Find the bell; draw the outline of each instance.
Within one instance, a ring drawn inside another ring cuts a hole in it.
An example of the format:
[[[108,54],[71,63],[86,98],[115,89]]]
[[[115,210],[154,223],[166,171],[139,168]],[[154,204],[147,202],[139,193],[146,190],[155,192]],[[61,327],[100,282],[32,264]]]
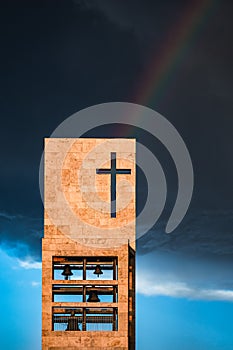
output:
[[[75,316],[75,312],[73,309],[71,312],[71,316],[69,316],[66,331],[80,331],[78,322],[78,318]]]
[[[65,276],[65,280],[68,280],[68,277],[73,275],[73,273],[72,273],[70,265],[66,264],[64,267],[64,269],[62,273],[63,276]]]
[[[103,274],[103,273],[99,264],[97,264],[93,273],[94,274],[96,274],[99,278],[99,275]]]
[[[89,298],[88,296],[87,302],[100,302],[100,298],[99,300],[97,293],[94,291],[90,291]]]

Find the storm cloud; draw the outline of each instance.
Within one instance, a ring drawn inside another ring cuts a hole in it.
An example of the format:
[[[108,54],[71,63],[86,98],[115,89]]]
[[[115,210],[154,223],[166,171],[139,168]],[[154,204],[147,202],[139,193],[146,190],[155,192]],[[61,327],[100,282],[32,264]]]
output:
[[[11,1],[10,5],[4,4],[0,13],[2,38],[1,73],[1,151],[0,244],[5,251],[23,261],[25,268],[39,262],[41,254],[41,238],[43,234],[42,211],[38,182],[39,164],[43,146],[43,137],[48,137],[65,118],[85,107],[104,102],[123,101],[145,104],[164,115],[176,128],[185,141],[193,162],[195,184],[192,203],[183,222],[170,236],[163,232],[177,192],[176,170],[172,161],[161,144],[149,134],[144,133],[140,130],[128,129],[114,126],[91,131],[87,137],[135,137],[155,154],[163,166],[168,184],[168,194],[172,197],[158,223],[138,241],[138,292],[145,294],[149,293],[195,298],[232,300],[232,281],[233,240],[232,236],[233,218],[232,204],[233,188],[232,184],[233,172],[232,152],[233,146],[233,129],[232,106],[233,92],[232,5],[230,1],[210,1],[210,10],[188,40],[179,49],[181,54],[175,65],[173,56],[167,69],[174,68],[169,79],[164,79],[163,97],[142,101],[134,93],[142,85],[146,72],[153,75],[149,68],[159,62],[161,51],[169,47],[169,34],[182,20],[188,5],[186,1],[100,1],[89,0],[61,1],[36,1]],[[142,208],[146,198],[146,181],[139,173],[137,195],[138,207]]]

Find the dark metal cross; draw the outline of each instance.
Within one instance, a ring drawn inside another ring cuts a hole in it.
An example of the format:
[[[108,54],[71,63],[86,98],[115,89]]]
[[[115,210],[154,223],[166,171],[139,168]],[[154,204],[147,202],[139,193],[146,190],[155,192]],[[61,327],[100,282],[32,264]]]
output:
[[[111,176],[111,218],[115,218],[116,216],[116,175],[119,174],[131,174],[131,169],[117,169],[116,166],[116,152],[111,152],[111,168],[109,169],[96,169],[96,174],[110,174]]]

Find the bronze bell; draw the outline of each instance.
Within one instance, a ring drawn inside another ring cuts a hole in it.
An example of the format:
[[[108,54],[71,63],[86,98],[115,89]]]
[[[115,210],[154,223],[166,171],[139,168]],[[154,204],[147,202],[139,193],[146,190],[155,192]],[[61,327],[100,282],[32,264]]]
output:
[[[96,274],[99,278],[99,275],[103,274],[103,273],[99,264],[97,264],[93,273],[94,274]]]
[[[64,267],[64,269],[62,273],[63,276],[65,276],[65,280],[68,280],[68,277],[73,275],[72,270],[71,272],[71,268],[69,264],[66,264]]]
[[[89,298],[88,296],[87,302],[100,302],[100,298],[99,300],[97,293],[94,291],[90,291]]]

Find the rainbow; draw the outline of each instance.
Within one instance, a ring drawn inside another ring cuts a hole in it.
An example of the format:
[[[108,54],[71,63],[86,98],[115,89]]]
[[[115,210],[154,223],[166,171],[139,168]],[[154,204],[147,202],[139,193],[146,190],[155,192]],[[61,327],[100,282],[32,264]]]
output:
[[[198,36],[201,30],[206,23],[210,15],[216,7],[217,1],[215,0],[200,0],[196,1],[192,1],[181,15],[179,19],[172,28],[170,28],[163,42],[162,47],[156,49],[141,78],[137,84],[139,87],[133,95],[133,101],[142,105],[146,105],[157,104],[168,92],[170,86],[175,83],[175,79],[178,75],[179,69],[183,61],[189,50],[193,47],[195,40]]]

